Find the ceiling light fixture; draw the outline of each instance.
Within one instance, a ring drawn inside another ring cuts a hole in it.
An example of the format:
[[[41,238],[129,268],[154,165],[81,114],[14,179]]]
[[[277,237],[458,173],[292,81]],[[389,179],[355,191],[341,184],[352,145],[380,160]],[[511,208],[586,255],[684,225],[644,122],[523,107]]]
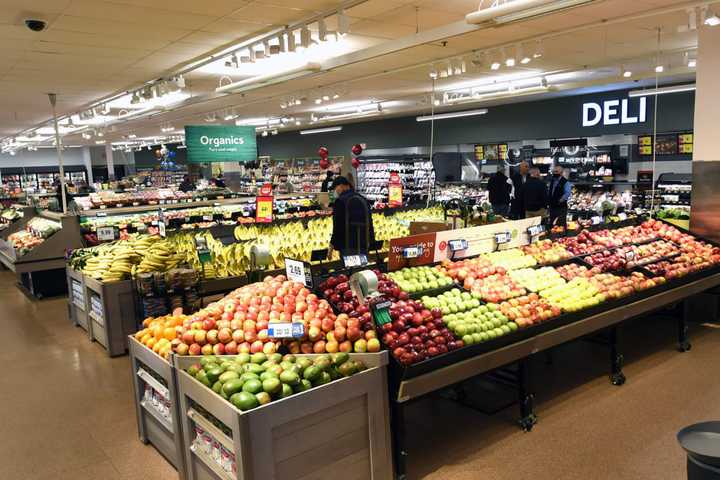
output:
[[[336,126],[334,127],[321,128],[315,129],[305,130],[301,130],[299,133],[302,135],[316,134],[323,133],[327,133],[340,131],[344,128],[341,126]]]
[[[488,109],[478,109],[476,110],[472,110],[466,111],[445,113],[425,116],[420,116],[416,117],[416,121],[420,122],[425,121],[437,120],[463,117],[483,115],[488,113]]]
[[[655,72],[658,73],[663,73],[665,69],[664,65],[657,65],[655,68]]]
[[[720,18],[716,14],[711,11],[706,9],[705,11],[704,9],[705,18],[703,22],[706,26],[716,26],[720,25]]]
[[[242,80],[216,88],[215,90],[217,93],[238,92],[251,90],[279,83],[302,76],[308,73],[313,73],[317,72],[321,69],[321,65],[317,63],[308,63],[288,70],[274,73],[260,75]]]
[[[318,37],[319,41],[323,42],[327,40],[328,31],[327,29],[327,25],[324,18],[322,18],[318,20]]]
[[[691,68],[696,68],[697,64],[697,60],[694,58],[689,58],[687,64],[688,67]]]
[[[508,56],[507,54],[507,50],[503,47],[502,52],[504,63],[507,67],[514,67],[516,63],[514,56]]]
[[[696,90],[696,84],[686,84],[684,85],[679,85],[667,87],[663,87],[655,89],[639,90],[630,91],[627,97],[634,98],[648,96],[677,93],[692,91]]]
[[[433,68],[429,73],[429,77],[434,80],[438,78],[438,71]]]
[[[511,2],[498,3],[496,6],[481,9],[466,15],[466,22],[470,24],[488,24],[488,25],[508,23],[551,14],[559,11],[590,4],[595,0],[559,0],[547,2],[549,0],[516,0]]]
[[[306,24],[301,30],[300,34],[301,38],[300,46],[304,49],[308,49],[310,47],[312,40],[311,32],[310,31]]]
[[[296,40],[295,32],[293,31],[288,31],[287,34],[287,39],[288,51],[292,53],[296,52],[297,47]]]
[[[522,44],[518,44],[516,47],[517,56],[520,60],[521,64],[525,65],[530,63],[532,59],[527,55],[525,55],[524,50]]]
[[[542,40],[538,40],[536,43],[535,47],[535,51],[533,55],[534,60],[535,59],[540,58],[544,55],[544,46]]]
[[[632,71],[629,70],[623,66],[621,66],[621,69],[622,75],[624,78],[628,78],[632,77]]]

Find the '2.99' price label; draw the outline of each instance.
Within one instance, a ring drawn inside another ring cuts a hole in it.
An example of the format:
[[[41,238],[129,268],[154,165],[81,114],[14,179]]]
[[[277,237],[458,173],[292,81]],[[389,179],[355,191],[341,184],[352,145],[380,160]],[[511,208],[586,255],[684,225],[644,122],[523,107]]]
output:
[[[293,259],[285,258],[286,275],[289,280],[302,284],[307,287],[312,287],[312,275],[310,267],[305,262]]]

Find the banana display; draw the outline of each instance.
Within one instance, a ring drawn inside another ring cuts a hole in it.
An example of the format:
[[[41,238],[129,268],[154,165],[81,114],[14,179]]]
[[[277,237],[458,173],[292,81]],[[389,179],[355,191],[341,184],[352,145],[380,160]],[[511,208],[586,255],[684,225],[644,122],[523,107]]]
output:
[[[272,259],[269,269],[283,268],[286,257],[309,262],[313,250],[327,249],[332,231],[332,217],[318,217],[305,221],[291,221],[279,224],[247,224],[237,226],[233,232],[237,243],[225,245],[208,231],[198,233],[188,232],[178,232],[164,239],[156,235],[134,234],[127,239],[88,248],[75,250],[69,260],[69,266],[105,283],[127,279],[141,273],[164,272],[176,267],[187,266],[201,273],[204,278],[224,278],[245,274],[250,267],[250,252],[254,244],[267,246]],[[409,222],[418,220],[429,221],[443,219],[442,208],[433,207],[428,209],[411,210],[390,215],[373,214],[376,239],[384,241],[387,250],[389,239],[409,236]],[[198,255],[195,241],[197,237],[204,237],[210,252],[210,261],[202,264]]]

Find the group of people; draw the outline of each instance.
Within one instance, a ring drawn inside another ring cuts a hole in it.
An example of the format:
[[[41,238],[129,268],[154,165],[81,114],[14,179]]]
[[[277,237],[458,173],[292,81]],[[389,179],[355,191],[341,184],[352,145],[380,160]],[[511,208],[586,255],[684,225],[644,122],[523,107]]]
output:
[[[566,226],[567,209],[572,187],[566,176],[562,166],[556,164],[552,169],[552,176],[548,184],[541,177],[539,168],[530,166],[527,162],[520,162],[517,172],[508,177],[505,173],[505,167],[501,164],[496,173],[492,175],[488,183],[489,199],[495,213],[515,219],[528,218],[539,216],[547,219],[547,223],[551,226]]]

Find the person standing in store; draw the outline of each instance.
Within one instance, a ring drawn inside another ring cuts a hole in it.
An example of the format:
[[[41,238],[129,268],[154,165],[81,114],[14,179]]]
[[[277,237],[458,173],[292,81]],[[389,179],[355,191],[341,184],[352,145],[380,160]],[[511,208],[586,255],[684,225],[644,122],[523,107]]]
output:
[[[548,191],[546,183],[540,177],[540,172],[537,166],[529,169],[529,176],[523,187],[523,194],[525,218],[530,218],[539,216],[544,217],[547,211],[546,208],[548,204]]]
[[[494,213],[503,216],[507,216],[509,211],[510,201],[513,188],[513,183],[505,174],[505,167],[503,163],[499,163],[496,173],[491,176],[488,183],[489,199]]]
[[[195,186],[194,184],[190,179],[189,175],[184,175],[183,180],[179,186],[179,190],[185,193],[195,190]]]
[[[330,187],[333,183],[333,179],[334,173],[330,170],[329,169],[326,173],[326,177],[323,181],[321,185],[321,192],[328,192]]]
[[[337,250],[341,255],[346,254],[368,253],[369,248],[375,241],[374,229],[370,204],[367,199],[354,190],[349,180],[343,176],[337,176],[331,185],[336,197],[333,207],[333,225],[332,234],[328,251],[328,258],[332,257],[333,250]]]
[[[550,228],[556,224],[565,230],[567,222],[568,201],[571,195],[572,188],[571,184],[564,175],[563,167],[557,164],[553,167],[553,171],[548,192],[549,222]]]
[[[215,178],[213,182],[216,188],[226,188],[226,185],[223,178],[223,174],[222,173],[218,173],[217,177]]]
[[[523,198],[525,185],[528,179],[529,164],[524,161],[519,164],[518,172],[512,175],[511,180],[512,180],[513,188],[511,208],[510,215],[512,219],[518,219],[525,218],[525,203]]]

